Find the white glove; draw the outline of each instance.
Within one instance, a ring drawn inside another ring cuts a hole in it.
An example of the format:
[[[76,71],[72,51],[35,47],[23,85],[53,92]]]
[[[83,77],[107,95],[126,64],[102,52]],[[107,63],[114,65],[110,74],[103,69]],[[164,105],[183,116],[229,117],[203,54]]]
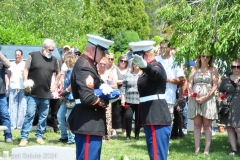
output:
[[[135,54],[133,56],[133,61],[132,62],[140,68],[146,68],[147,66],[147,62],[142,58],[143,57]]]
[[[101,89],[104,95],[110,94],[113,90],[108,84],[104,83],[100,86],[99,90],[100,89]]]

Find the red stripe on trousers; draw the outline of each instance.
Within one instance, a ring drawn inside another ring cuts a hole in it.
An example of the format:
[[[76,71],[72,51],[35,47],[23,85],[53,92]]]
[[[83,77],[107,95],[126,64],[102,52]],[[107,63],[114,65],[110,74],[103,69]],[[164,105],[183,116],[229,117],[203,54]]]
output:
[[[89,147],[90,135],[86,135],[86,140],[85,149],[84,160],[88,160],[89,158],[88,159]]]
[[[152,136],[153,146],[153,154],[154,160],[156,160],[158,159],[157,156],[158,158],[157,153],[157,148],[156,135],[155,129],[153,125],[151,125]]]

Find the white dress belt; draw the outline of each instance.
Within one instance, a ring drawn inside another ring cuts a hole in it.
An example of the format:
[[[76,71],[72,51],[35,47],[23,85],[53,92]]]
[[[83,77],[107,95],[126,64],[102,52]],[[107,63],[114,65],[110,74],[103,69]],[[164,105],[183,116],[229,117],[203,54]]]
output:
[[[109,103],[112,103],[118,100],[120,98],[117,98],[109,100]],[[75,103],[77,104],[81,104],[81,100],[79,99],[75,99]]]
[[[157,95],[153,95],[142,97],[140,97],[140,102],[144,102],[154,100],[161,99],[165,99],[165,94],[155,94]]]

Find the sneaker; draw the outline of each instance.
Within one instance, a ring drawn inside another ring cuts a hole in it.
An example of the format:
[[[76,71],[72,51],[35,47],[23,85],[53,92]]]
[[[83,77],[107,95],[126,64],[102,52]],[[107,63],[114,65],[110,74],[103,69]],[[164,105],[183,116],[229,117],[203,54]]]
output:
[[[214,130],[212,130],[212,136],[215,136],[216,135],[216,131]]]
[[[75,144],[75,142],[70,142],[72,141],[66,143],[70,145],[71,144]]]
[[[65,143],[68,142],[68,138],[60,138],[58,141]]]
[[[238,153],[237,152],[233,150],[229,153],[230,156],[234,156]]]
[[[36,142],[41,145],[45,144],[45,143],[42,138],[38,138],[37,137]]]
[[[28,141],[24,139],[22,139],[19,144],[19,147],[23,147],[27,146]]]
[[[119,136],[117,134],[113,134],[112,137],[115,138],[113,137],[117,138]]]
[[[183,129],[184,136],[185,135],[187,135],[187,129]]]
[[[118,137],[116,130],[113,130],[112,135],[112,137]]]
[[[10,138],[8,138],[4,141],[7,143],[13,143],[12,139]]]

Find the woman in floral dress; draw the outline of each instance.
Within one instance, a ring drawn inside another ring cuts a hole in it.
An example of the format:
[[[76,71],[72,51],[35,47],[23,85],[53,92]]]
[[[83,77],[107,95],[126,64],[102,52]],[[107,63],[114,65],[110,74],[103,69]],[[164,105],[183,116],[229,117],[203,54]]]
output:
[[[194,134],[195,146],[195,150],[194,154],[196,155],[200,152],[200,147],[201,127],[203,126],[205,134],[205,144],[204,155],[209,153],[212,136],[212,127],[211,129],[212,120],[218,119],[218,114],[216,105],[216,101],[214,93],[217,88],[218,78],[218,73],[216,68],[212,66],[213,57],[208,55],[203,55],[201,56],[197,56],[197,62],[196,67],[192,69],[189,78],[189,83],[188,87],[189,91],[189,99],[188,118],[193,119],[194,123]]]
[[[237,148],[236,143],[237,139],[240,145],[240,93],[240,61],[236,60],[231,63],[232,75],[223,79],[220,85],[219,90],[220,95],[221,97],[223,93],[226,94],[226,99],[229,103],[230,104],[229,109],[229,113],[226,115],[221,115],[220,119],[221,123],[226,125],[227,127],[228,136],[229,140],[232,150],[229,155],[234,156],[237,152]],[[225,103],[227,102],[222,102]],[[236,135],[237,132],[237,137]]]

